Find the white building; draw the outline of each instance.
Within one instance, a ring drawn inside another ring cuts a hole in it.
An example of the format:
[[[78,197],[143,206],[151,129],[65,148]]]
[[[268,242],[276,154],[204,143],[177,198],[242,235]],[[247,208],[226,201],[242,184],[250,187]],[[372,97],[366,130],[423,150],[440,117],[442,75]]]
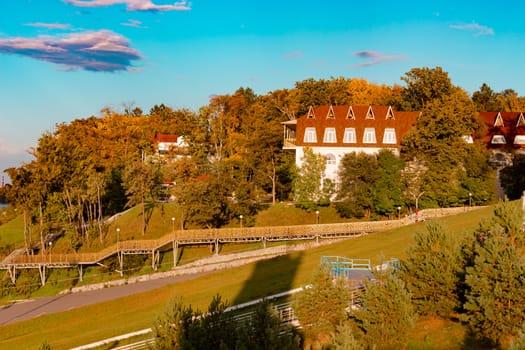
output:
[[[353,152],[362,152],[370,154],[378,153],[382,149],[391,149],[395,154],[399,154],[402,138],[415,123],[421,113],[417,111],[411,112],[394,111],[390,106],[333,106],[326,106],[310,107],[307,114],[295,120],[284,122],[284,144],[283,149],[295,150],[296,166],[301,167],[305,147],[311,148],[314,153],[321,154],[326,158],[326,164],[325,177],[337,183],[337,175],[341,159],[345,154]]]

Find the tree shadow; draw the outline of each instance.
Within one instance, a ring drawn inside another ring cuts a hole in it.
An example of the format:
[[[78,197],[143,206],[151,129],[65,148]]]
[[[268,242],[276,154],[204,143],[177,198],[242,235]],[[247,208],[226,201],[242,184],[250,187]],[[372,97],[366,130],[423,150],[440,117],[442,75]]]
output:
[[[288,291],[292,289],[294,279],[303,257],[303,252],[298,252],[289,255],[285,255],[275,258],[267,260],[263,260],[256,263],[254,267],[251,275],[244,284],[241,290],[230,305],[237,305],[249,301],[269,296],[275,294]],[[259,288],[263,285],[265,286],[264,291]]]

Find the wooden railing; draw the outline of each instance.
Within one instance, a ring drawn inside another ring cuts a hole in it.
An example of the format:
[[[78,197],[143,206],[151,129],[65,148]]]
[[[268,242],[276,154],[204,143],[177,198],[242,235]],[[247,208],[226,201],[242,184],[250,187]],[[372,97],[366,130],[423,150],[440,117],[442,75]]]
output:
[[[336,234],[349,236],[356,234],[382,231],[406,225],[412,222],[407,219],[387,221],[342,223],[314,225],[279,226],[209,229],[176,230],[157,239],[145,240],[133,240],[121,241],[109,246],[98,252],[92,253],[49,254],[29,255],[18,255],[0,262],[0,268],[6,269],[13,265],[34,265],[38,264],[53,265],[66,265],[95,264],[113,255],[120,253],[129,253],[135,251],[149,251],[153,252],[171,243],[186,244],[185,242],[201,243],[212,242],[226,242],[234,240],[240,241],[245,240],[289,240],[298,239],[329,238]]]

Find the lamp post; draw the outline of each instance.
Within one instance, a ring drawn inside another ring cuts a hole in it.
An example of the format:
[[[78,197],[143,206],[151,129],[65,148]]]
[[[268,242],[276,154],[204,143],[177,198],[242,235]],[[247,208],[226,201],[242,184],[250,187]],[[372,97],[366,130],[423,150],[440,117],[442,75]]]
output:
[[[244,227],[243,226],[243,216],[242,213],[239,217],[240,221],[240,228]]]
[[[469,207],[473,206],[472,205],[472,193],[470,192],[468,193],[469,197]]]
[[[398,215],[398,220],[400,220],[400,214],[401,206],[399,206],[397,207]]]
[[[176,217],[172,217],[171,219],[172,223],[172,232],[174,232],[175,218]]]
[[[316,210],[315,214],[316,212],[316,223],[319,224],[319,210]]]
[[[120,228],[116,228],[116,232],[117,236],[116,239],[117,237],[117,243],[118,245],[119,241]]]

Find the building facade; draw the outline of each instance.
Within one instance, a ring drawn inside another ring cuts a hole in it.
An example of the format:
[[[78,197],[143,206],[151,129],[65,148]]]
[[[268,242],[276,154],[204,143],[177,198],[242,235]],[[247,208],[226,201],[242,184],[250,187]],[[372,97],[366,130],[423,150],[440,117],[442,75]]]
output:
[[[295,163],[299,168],[302,164],[302,159],[304,155],[304,148],[309,147],[315,153],[323,155],[326,160],[325,177],[337,183],[337,175],[340,163],[344,155],[351,152],[373,154],[377,153],[382,149],[392,150],[395,154],[399,154],[402,138],[415,123],[421,112],[412,112],[394,111],[391,106],[330,106],[310,107],[308,113],[300,118],[282,123],[284,127],[284,149],[295,151]]]

